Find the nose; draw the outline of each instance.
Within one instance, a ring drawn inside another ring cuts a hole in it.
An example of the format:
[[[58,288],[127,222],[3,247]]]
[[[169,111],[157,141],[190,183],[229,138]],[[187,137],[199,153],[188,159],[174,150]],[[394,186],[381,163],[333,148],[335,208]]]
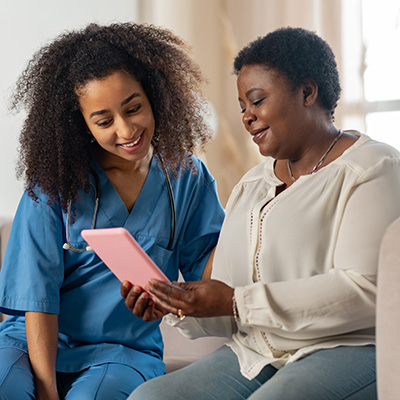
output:
[[[246,110],[243,115],[242,117],[242,121],[246,129],[250,128],[251,124],[256,120],[256,116],[251,112],[248,110]]]
[[[134,126],[130,123],[129,119],[126,119],[122,117],[118,119],[116,133],[120,138],[127,139],[132,139],[135,135],[136,130]]]

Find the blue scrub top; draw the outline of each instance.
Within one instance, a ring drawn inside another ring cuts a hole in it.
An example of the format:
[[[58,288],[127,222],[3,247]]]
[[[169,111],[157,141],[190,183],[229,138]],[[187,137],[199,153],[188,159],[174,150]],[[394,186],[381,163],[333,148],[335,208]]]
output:
[[[120,282],[94,253],[85,251],[81,253],[63,250],[63,245],[66,241],[66,215],[57,203],[49,204],[47,196],[37,189],[35,193],[39,197],[36,202],[25,192],[19,205],[12,227],[0,275],[0,311],[12,316],[0,324],[0,347],[16,347],[27,351],[24,318],[24,311],[32,311],[59,314],[59,338],[56,370],[60,372],[75,372],[100,363],[113,362],[129,365],[141,372],[146,379],[162,374],[165,369],[162,359],[163,345],[158,322],[145,322],[135,317],[125,305],[120,293]],[[177,280],[179,269],[186,280],[196,280],[200,279],[210,252],[216,244],[224,215],[217,194],[215,181],[201,161],[192,156],[196,172],[189,169],[179,171],[178,176],[170,176],[176,207],[176,231],[173,249],[167,250],[171,227],[171,207],[165,178],[158,160],[153,156],[148,175],[132,211],[128,212],[123,202],[106,175],[96,162],[93,166],[99,177],[101,194],[95,228],[125,227],[171,280]],[[75,248],[83,248],[87,245],[80,234],[81,230],[91,228],[95,201],[93,188],[89,193],[80,192],[80,199],[76,204],[75,222],[69,225],[69,240]]]

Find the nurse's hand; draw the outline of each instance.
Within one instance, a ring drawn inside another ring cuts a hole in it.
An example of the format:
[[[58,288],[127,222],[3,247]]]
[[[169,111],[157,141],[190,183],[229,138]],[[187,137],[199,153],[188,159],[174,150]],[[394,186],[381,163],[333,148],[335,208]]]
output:
[[[185,316],[206,317],[233,315],[233,302],[232,300],[234,292],[233,288],[220,281],[207,279],[199,281],[180,283],[175,282],[168,284],[160,281],[152,280],[146,285],[146,289],[155,296],[154,300],[161,309],[164,309],[182,318]]]
[[[125,300],[126,307],[132,311],[135,316],[140,318],[146,321],[154,321],[159,319],[163,317],[168,311],[162,308],[152,300],[151,296],[139,286],[133,285],[129,281],[124,281],[121,285],[120,289],[121,295]]]

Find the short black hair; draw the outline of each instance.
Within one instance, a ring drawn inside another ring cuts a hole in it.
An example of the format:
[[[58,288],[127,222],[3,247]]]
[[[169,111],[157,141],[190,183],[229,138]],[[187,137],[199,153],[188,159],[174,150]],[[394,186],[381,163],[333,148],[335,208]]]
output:
[[[320,102],[332,118],[340,96],[341,89],[335,56],[328,43],[315,33],[301,28],[286,27],[278,29],[252,42],[241,50],[234,60],[234,73],[238,75],[243,66],[256,64],[263,65],[285,75],[295,87],[301,84],[307,79],[313,79],[318,86]]]

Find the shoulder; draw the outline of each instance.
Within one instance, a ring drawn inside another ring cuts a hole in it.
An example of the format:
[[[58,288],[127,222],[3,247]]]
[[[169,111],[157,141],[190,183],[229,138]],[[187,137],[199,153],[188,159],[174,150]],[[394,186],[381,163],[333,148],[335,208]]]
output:
[[[29,206],[36,207],[40,206],[51,207],[51,206],[56,207],[60,205],[55,203],[51,201],[50,196],[46,193],[43,190],[39,185],[37,185],[30,189],[26,188],[22,195],[21,202]]]
[[[43,191],[39,186],[35,186],[32,191],[26,188],[22,195],[17,208],[16,213],[14,216],[14,220],[19,218],[23,220],[31,220],[51,218],[55,216],[59,219],[62,215],[62,210],[60,204],[51,200],[47,194],[43,192]]]
[[[199,224],[199,228],[210,218],[215,222],[223,219],[224,214],[223,209],[219,200],[216,181],[203,162],[198,158],[194,156],[190,156],[188,165],[180,167],[171,178],[171,184],[176,205],[176,209],[180,211],[182,216],[186,215],[187,222],[191,221],[190,215],[203,215],[202,220]],[[204,217],[205,212],[208,216]]]
[[[355,134],[360,137],[351,147],[344,152],[342,156],[338,159],[338,163],[343,163],[348,164],[359,170],[361,172],[382,164],[388,161],[400,164],[400,152],[393,147],[385,143],[374,140],[368,136],[354,131],[348,131]]]
[[[245,187],[258,186],[267,187],[271,185],[271,184],[276,185],[280,183],[276,177],[274,171],[274,159],[268,156],[266,159],[249,170],[243,176],[236,185],[233,190],[233,192],[237,191]]]
[[[220,208],[220,203],[218,198],[217,185],[215,179],[209,171],[204,163],[197,156],[189,155],[186,159],[185,164],[180,165],[177,169],[168,171],[168,175],[173,193],[174,197],[176,203],[181,205],[182,209],[188,206],[195,208],[201,203],[215,204]],[[159,171],[160,180],[163,172]]]
[[[184,181],[188,183],[198,184],[202,185],[207,186],[211,185],[215,183],[215,179],[206,166],[202,160],[197,157],[193,155],[189,155],[185,164],[179,167],[176,175],[179,181]]]
[[[252,168],[243,175],[238,184],[247,183],[257,181],[261,179],[265,179],[268,175],[269,171],[273,171],[273,163],[274,161],[270,156],[263,161]]]
[[[245,203],[261,197],[266,196],[270,187],[282,184],[276,177],[274,173],[274,159],[268,156],[265,160],[258,164],[247,172],[234,187],[226,205],[226,210],[230,209],[240,201],[244,201]]]

